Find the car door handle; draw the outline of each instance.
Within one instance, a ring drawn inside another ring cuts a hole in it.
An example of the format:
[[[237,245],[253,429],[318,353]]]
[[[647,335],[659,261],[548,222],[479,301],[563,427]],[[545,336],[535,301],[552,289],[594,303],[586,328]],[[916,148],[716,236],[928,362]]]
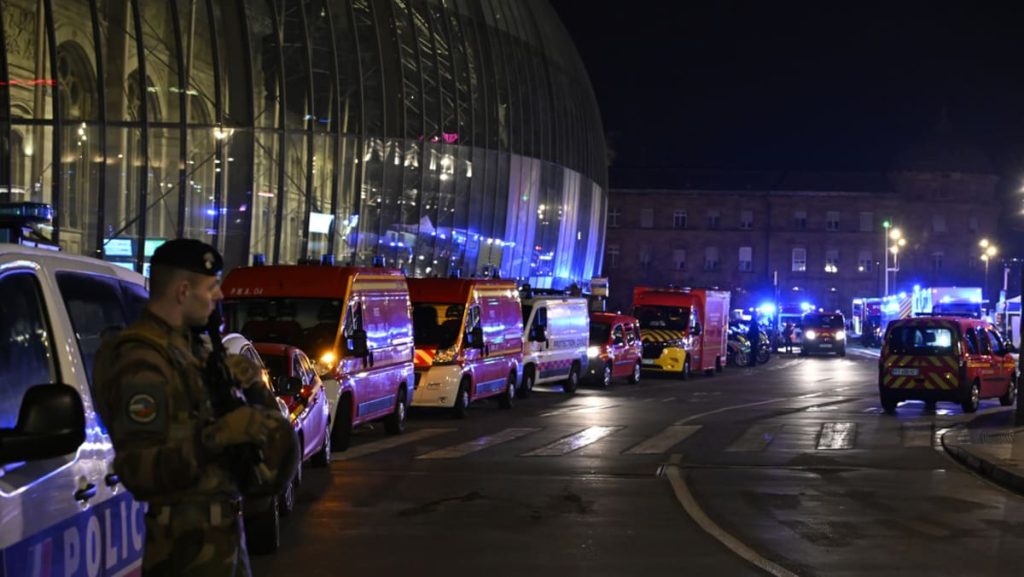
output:
[[[105,482],[108,487],[113,487],[117,485],[120,481],[119,475],[114,473],[110,473],[105,476]]]
[[[97,486],[93,483],[88,483],[83,487],[74,492],[74,498],[78,501],[87,501],[92,498],[97,494]]]

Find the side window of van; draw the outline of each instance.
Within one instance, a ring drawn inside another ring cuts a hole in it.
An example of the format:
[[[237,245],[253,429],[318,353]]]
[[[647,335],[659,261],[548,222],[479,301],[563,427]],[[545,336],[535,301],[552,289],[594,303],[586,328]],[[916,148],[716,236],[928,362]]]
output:
[[[966,347],[968,354],[973,355],[979,354],[979,350],[980,350],[976,332],[973,328],[966,330],[965,339]]]
[[[345,315],[343,332],[345,337],[351,337],[354,332],[363,328],[362,315],[362,305],[358,302],[351,302]]]
[[[979,342],[979,350],[981,354],[988,355],[992,353],[992,349],[990,340],[986,335],[984,329],[980,328],[977,331],[977,338]]]
[[[27,389],[35,385],[54,382],[56,378],[56,368],[54,364],[53,337],[51,333],[44,308],[40,285],[34,275],[28,272],[11,272],[0,277],[0,331],[0,428],[11,428],[15,426],[22,399]]]
[[[127,325],[122,300],[122,287],[117,279],[82,273],[60,272],[55,276],[78,342],[88,381],[91,387],[94,360],[96,353],[104,339],[118,332]]]
[[[984,331],[988,338],[992,354],[1005,355],[1005,348],[1001,338],[995,331],[990,328]]]
[[[481,318],[480,317],[480,307],[477,305],[473,305],[467,312],[465,327],[467,334],[480,325]]]
[[[625,340],[627,345],[632,345],[636,342],[636,338],[634,326],[631,324],[624,326]]]
[[[615,326],[612,332],[612,342],[616,344],[622,344],[625,338],[622,325],[615,325]]]

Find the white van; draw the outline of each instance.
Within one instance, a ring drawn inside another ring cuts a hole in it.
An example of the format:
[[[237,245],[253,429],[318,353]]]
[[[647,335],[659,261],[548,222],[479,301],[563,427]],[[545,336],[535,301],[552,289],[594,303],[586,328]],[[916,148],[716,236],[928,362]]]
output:
[[[8,577],[34,575],[122,575],[140,570],[144,540],[143,505],[134,501],[112,469],[113,451],[110,439],[93,408],[91,393],[92,364],[101,340],[110,332],[125,327],[138,317],[148,297],[143,276],[101,260],[0,243],[0,466],[0,573]]]
[[[585,298],[554,295],[530,295],[521,299],[524,323],[524,344],[523,375],[518,394],[523,397],[529,396],[535,384],[542,383],[561,382],[564,392],[571,394],[576,391],[588,362],[587,353],[589,342],[589,316],[588,303]]]

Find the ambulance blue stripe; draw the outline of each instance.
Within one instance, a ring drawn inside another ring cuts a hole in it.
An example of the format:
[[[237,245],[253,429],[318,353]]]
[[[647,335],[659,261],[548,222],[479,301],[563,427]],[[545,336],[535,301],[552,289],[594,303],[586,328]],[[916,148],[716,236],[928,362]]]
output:
[[[488,394],[497,391],[504,390],[507,381],[504,377],[500,379],[494,380],[487,382],[477,384],[477,390],[478,394]]]
[[[370,414],[386,410],[394,405],[395,401],[395,395],[390,395],[373,401],[362,403],[358,406],[357,415],[361,417]]]

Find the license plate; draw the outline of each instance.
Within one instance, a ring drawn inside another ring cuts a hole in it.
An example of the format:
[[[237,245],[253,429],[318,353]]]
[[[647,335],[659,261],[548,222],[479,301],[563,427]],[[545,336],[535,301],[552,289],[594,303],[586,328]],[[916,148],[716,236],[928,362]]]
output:
[[[656,364],[654,359],[642,359],[642,364],[645,365],[654,365]]]
[[[818,346],[823,349],[832,348],[832,345],[830,344],[823,343]]]
[[[916,376],[919,374],[919,370],[916,368],[892,368],[891,371],[891,375],[896,376]]]

